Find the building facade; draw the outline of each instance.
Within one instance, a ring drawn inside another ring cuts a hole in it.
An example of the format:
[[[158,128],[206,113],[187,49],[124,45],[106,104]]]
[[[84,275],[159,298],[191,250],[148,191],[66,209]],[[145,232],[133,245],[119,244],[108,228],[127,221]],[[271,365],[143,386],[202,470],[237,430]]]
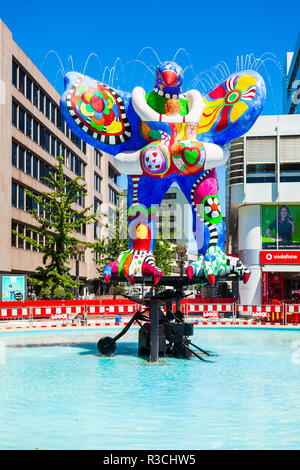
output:
[[[0,178],[0,197],[2,209],[0,215],[0,273],[19,273],[32,274],[42,263],[42,253],[34,250],[32,246],[11,233],[10,228],[31,238],[37,235],[31,229],[36,223],[30,212],[33,208],[33,201],[25,192],[26,188],[37,194],[49,190],[42,178],[48,175],[57,163],[57,156],[62,155],[64,159],[64,173],[66,180],[79,176],[86,185],[86,196],[78,199],[74,207],[80,210],[91,205],[99,216],[99,223],[88,225],[82,228],[82,232],[77,234],[78,240],[92,242],[101,236],[101,211],[109,212],[112,218],[116,210],[117,198],[120,188],[117,184],[118,173],[114,165],[113,157],[104,154],[88,145],[71,132],[62,118],[59,105],[60,95],[13,40],[11,31],[0,20],[0,65],[1,100],[0,109],[0,153],[1,157]],[[94,255],[90,250],[86,250],[79,263],[79,275],[86,283],[91,293],[99,289],[99,275],[94,259]],[[75,259],[71,263],[71,273],[75,275]]]
[[[238,253],[243,263],[251,269],[252,274],[247,284],[239,283],[240,303],[257,305],[280,301],[299,300],[300,286],[300,196],[299,188],[300,180],[300,115],[279,115],[277,116],[260,116],[249,132],[244,136],[232,142],[230,155],[226,170],[227,200],[226,214],[227,224],[227,252]]]
[[[286,63],[287,84],[284,82],[283,89],[283,114],[300,114],[300,32],[293,52],[287,52]]]

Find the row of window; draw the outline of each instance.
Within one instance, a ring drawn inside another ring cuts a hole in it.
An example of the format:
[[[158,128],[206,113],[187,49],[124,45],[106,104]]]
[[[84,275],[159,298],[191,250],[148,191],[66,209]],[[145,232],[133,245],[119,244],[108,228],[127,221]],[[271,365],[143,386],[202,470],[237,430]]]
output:
[[[27,237],[45,247],[45,237],[35,231],[34,228],[29,225],[25,224],[12,220],[11,225],[11,229],[19,234]],[[22,239],[15,233],[11,233],[11,246],[16,248],[23,249],[36,252],[41,251],[32,245],[29,241]],[[74,254],[73,256],[70,256],[70,258],[74,258],[78,257]],[[53,250],[55,251],[56,247],[54,243]],[[81,259],[85,256],[84,255],[80,255]]]
[[[12,102],[12,124],[19,130],[31,139],[54,157],[63,156],[64,158],[65,165],[78,176],[84,177],[85,167],[83,161],[67,148],[52,134],[30,114],[26,111],[14,100]]]
[[[77,137],[66,125],[59,108],[54,102],[24,70],[15,59],[13,59],[12,66],[12,82],[15,87],[32,103],[59,129],[81,150],[86,154],[86,143]]]

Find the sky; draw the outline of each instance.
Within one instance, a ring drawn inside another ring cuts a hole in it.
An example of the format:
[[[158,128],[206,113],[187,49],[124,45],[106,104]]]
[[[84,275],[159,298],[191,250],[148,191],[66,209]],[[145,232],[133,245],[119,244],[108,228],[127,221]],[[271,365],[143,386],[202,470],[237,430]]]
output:
[[[154,79],[151,71],[161,61],[174,59],[185,70],[184,91],[196,84],[200,92],[205,92],[211,82],[218,82],[227,69],[232,73],[241,68],[257,66],[266,83],[267,100],[262,114],[282,114],[282,88],[285,78],[285,67],[286,53],[294,49],[300,29],[300,0],[290,0],[286,3],[281,0],[223,1],[190,1],[186,4],[177,0],[154,2],[127,1],[115,0],[111,2],[84,2],[76,0],[69,2],[53,0],[46,5],[36,0],[16,1],[1,2],[0,17],[12,32],[15,41],[59,92],[63,93],[63,76],[66,71],[74,70],[127,91],[138,85],[148,90],[153,89]],[[224,178],[221,170],[220,192],[224,191]]]

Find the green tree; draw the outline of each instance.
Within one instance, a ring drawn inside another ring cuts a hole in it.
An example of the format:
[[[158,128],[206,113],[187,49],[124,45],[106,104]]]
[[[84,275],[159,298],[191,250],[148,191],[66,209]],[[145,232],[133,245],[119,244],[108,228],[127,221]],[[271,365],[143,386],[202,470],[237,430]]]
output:
[[[38,267],[34,277],[29,279],[31,284],[40,286],[41,290],[40,296],[47,299],[60,298],[72,298],[74,289],[78,286],[78,282],[70,275],[70,257],[76,253],[76,246],[79,241],[76,235],[84,225],[91,223],[95,220],[95,214],[89,213],[92,206],[80,210],[74,209],[73,205],[79,198],[85,194],[85,184],[79,182],[80,176],[70,180],[65,180],[63,169],[63,157],[58,157],[58,163],[47,177],[42,178],[51,190],[36,194],[30,190],[26,190],[27,195],[32,199],[33,205],[32,215],[39,225],[31,230],[37,234],[36,240],[13,231],[17,236],[31,244],[34,249],[43,253],[43,266]],[[42,236],[46,242],[41,243]],[[86,245],[91,246],[86,242],[80,242]]]
[[[157,240],[155,248],[154,253],[156,264],[159,268],[163,270],[164,275],[169,275],[172,271],[172,264],[174,261],[176,250],[176,246],[172,243],[166,238],[161,235]]]

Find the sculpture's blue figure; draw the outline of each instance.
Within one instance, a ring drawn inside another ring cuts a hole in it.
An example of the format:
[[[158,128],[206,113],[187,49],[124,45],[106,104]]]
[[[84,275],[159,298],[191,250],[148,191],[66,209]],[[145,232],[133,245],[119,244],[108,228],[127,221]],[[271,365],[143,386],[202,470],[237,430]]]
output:
[[[199,260],[187,267],[187,277],[204,276],[213,285],[216,279],[234,271],[245,283],[251,274],[238,258],[224,254],[224,223],[220,208],[216,168],[226,162],[227,154],[224,145],[247,132],[260,114],[265,100],[265,85],[260,75],[252,71],[236,72],[202,98],[198,90],[182,91],[183,75],[182,69],[174,62],[164,62],[157,66],[154,89],[148,93],[141,87],[135,87],[131,94],[123,92],[76,73],[68,73],[65,80],[66,90],[61,100],[62,113],[70,129],[86,142],[114,156],[119,171],[128,175],[128,215],[130,239],[130,249],[119,256],[118,260],[105,267],[103,274],[105,282],[109,282],[111,277],[124,276],[132,283],[135,276],[153,276],[153,281],[156,285],[163,273],[156,265],[153,255],[156,239],[156,215],[160,204],[166,192],[173,183],[177,183],[185,195],[192,208],[194,233],[197,241]]]

